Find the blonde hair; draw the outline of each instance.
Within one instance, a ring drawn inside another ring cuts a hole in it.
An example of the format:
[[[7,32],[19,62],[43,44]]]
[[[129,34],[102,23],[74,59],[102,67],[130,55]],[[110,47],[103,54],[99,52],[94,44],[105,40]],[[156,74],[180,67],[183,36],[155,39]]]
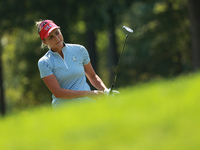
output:
[[[38,30],[39,25],[45,20],[38,20],[40,21],[35,21],[35,26],[36,24],[37,30]],[[42,40],[41,47],[42,49],[46,48],[50,48],[48,45],[44,44],[44,42]],[[44,40],[45,40],[45,39],[44,38]],[[37,32],[38,32],[38,31],[37,31]]]

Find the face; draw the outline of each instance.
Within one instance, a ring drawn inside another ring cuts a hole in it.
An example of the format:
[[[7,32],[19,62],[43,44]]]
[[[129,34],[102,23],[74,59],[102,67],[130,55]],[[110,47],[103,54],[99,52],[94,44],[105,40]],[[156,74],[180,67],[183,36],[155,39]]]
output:
[[[62,49],[63,47],[63,37],[61,32],[60,29],[54,29],[49,35],[48,37],[43,40],[43,43],[49,46],[53,51],[57,51]]]

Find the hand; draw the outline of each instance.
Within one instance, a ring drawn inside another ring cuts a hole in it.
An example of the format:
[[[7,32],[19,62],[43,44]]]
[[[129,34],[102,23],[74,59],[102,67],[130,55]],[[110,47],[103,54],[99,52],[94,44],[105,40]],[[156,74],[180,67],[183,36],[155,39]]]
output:
[[[93,90],[94,91],[89,91],[89,93],[88,97],[94,98],[96,98],[94,97],[99,98],[104,95],[104,92],[103,91]]]
[[[95,90],[93,91],[94,95],[98,95],[99,96],[104,95],[104,92],[102,91]]]
[[[105,95],[110,95],[110,91],[112,89],[108,88],[110,89],[105,89],[104,91]],[[120,92],[116,90],[112,90],[112,94],[111,95],[120,94]]]

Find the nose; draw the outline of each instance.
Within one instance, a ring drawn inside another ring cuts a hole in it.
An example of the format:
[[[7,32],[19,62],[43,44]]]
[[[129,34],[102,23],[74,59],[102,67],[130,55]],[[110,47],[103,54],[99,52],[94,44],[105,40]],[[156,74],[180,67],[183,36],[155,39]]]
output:
[[[58,40],[59,40],[59,39],[58,35],[55,35],[55,39]]]

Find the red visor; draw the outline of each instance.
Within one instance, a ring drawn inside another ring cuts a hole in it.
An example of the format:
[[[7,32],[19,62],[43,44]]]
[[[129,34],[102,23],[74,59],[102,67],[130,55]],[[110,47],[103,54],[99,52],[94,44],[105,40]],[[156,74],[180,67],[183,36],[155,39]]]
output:
[[[38,32],[40,36],[41,39],[43,40],[43,39],[48,37],[51,31],[57,28],[61,28],[60,27],[56,25],[53,21],[49,20],[45,20],[41,23],[40,24],[38,28]]]

